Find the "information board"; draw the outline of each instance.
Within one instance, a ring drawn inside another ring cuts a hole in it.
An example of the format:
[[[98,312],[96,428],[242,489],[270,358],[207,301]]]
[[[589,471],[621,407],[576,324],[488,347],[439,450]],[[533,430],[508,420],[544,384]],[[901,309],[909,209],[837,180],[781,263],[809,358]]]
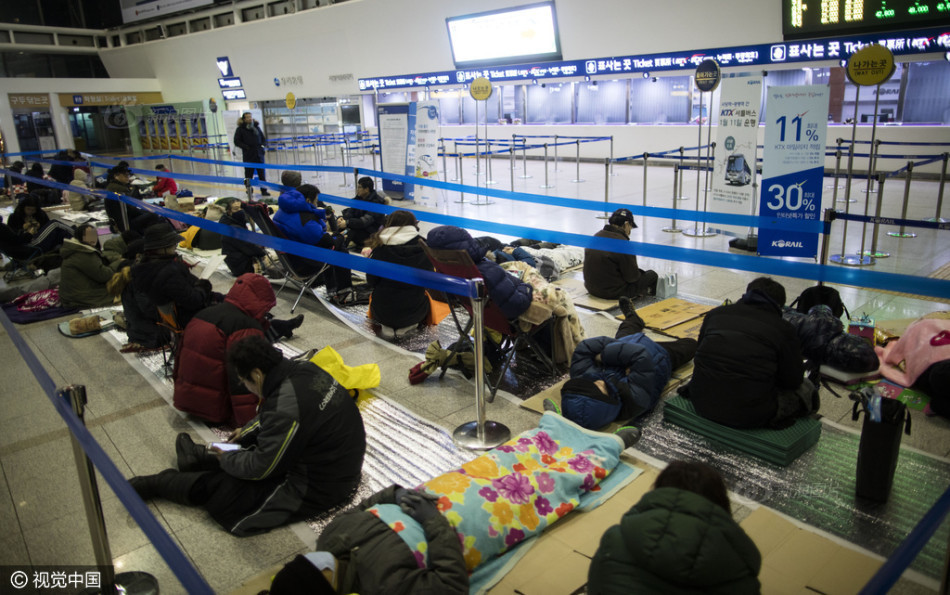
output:
[[[405,168],[407,151],[409,124],[409,104],[405,103],[379,105],[377,109],[377,117],[380,141],[381,170],[387,173],[399,175],[405,175]],[[402,182],[383,179],[383,190],[387,192],[395,192],[400,194],[404,193],[404,186]]]
[[[783,33],[785,39],[824,36],[846,33],[889,31],[921,27],[931,27],[950,24],[950,0],[783,0]]]

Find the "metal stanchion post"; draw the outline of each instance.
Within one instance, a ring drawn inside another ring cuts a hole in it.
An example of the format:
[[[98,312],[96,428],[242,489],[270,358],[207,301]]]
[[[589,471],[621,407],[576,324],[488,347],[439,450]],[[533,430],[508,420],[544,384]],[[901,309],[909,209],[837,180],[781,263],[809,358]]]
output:
[[[679,158],[680,162],[678,182],[677,184],[680,192],[683,192],[684,187],[682,178],[683,172],[682,163],[683,163],[685,147],[681,146],[678,151],[679,151]],[[683,195],[676,196],[676,200],[688,200],[690,197]]]
[[[455,176],[449,181],[456,182],[460,181],[459,174],[461,167],[461,157],[458,152],[457,145],[456,141],[453,141],[453,152],[455,156],[454,163],[455,161]]]
[[[514,193],[514,172],[516,167],[515,158],[515,137],[513,134],[511,144],[509,147],[509,156],[510,190]]]
[[[245,178],[244,183],[246,192],[247,202],[253,202],[253,193],[252,182],[251,178]]]
[[[484,351],[484,342],[483,310],[485,301],[485,291],[484,282],[479,279],[475,281],[479,298],[471,300],[474,329],[474,343],[476,402],[476,420],[458,426],[453,433],[453,440],[460,446],[471,449],[484,450],[492,448],[506,442],[510,437],[510,430],[502,423],[486,420],[485,378],[483,349]]]
[[[878,178],[877,201],[875,215],[875,222],[872,228],[872,241],[870,250],[865,252],[864,249],[864,232],[866,228],[862,231],[862,245],[859,255],[865,255],[875,259],[880,258],[886,258],[891,255],[886,252],[878,252],[877,247],[879,227],[879,221],[881,216],[883,197],[883,190],[886,174],[881,173]]]
[[[558,149],[558,136],[556,133],[554,136],[554,170],[556,174],[559,170]]]
[[[708,184],[709,172],[712,167],[713,160],[710,157],[710,150],[715,148],[715,144],[710,142],[707,146],[707,165],[704,169],[705,180],[703,184],[703,214],[707,212],[708,202]],[[695,237],[709,237],[718,235],[718,233],[707,229],[705,220],[700,228],[699,224],[693,228],[687,229],[682,232],[684,236]],[[697,170],[697,191],[696,210],[698,211],[700,183],[700,172]]]
[[[840,188],[838,184],[838,165],[840,162],[841,146],[844,140],[840,137],[836,139],[836,157],[840,160],[836,162],[836,166],[833,183],[824,187],[828,188],[832,188],[836,190]]]
[[[937,203],[935,217],[926,220],[928,221],[939,222],[946,222],[947,220],[942,218],[941,215],[944,192],[948,163],[948,159],[950,159],[950,153],[945,152],[943,155],[942,167],[939,185]]]
[[[674,211],[677,209],[678,189],[679,190],[678,184],[679,174],[679,164],[674,164],[673,169],[673,194],[672,207]],[[671,222],[670,226],[662,229],[662,231],[669,233],[678,233],[683,231],[682,229],[677,227],[677,222],[675,218]]]
[[[830,230],[831,224],[835,218],[835,212],[833,208],[827,208],[824,212],[824,218],[825,228],[823,234],[823,239],[820,254],[820,259],[819,264],[824,265],[827,263],[829,250],[830,250]],[[819,285],[823,284],[819,281]]]
[[[486,164],[486,185],[493,185],[498,183],[493,179],[492,170],[492,155],[491,140],[486,137],[485,141],[487,149],[485,158]]]
[[[340,147],[341,163],[342,168],[347,166],[343,146]],[[343,176],[343,182],[338,186],[341,188],[347,187],[348,185],[346,173],[344,171]]]
[[[609,152],[611,166],[610,167],[610,171],[609,175],[614,176],[612,175],[617,175],[614,171],[613,165],[614,159],[614,137],[612,134],[609,138],[610,146],[610,154]]]
[[[845,252],[846,248],[848,225],[848,221],[845,220],[842,236],[842,248],[840,254],[832,255],[829,260],[836,263],[849,266],[865,266],[873,264],[873,259],[860,254],[856,255],[847,255]],[[852,127],[852,133],[851,142],[849,146],[849,152],[845,186],[845,212],[849,214],[850,208],[850,198],[853,174],[853,166],[857,119],[855,117]],[[859,104],[861,87],[860,85],[856,87],[855,105]]]
[[[609,192],[610,170],[611,161],[610,158],[605,158],[605,206],[604,219],[608,218],[609,202]]]
[[[835,154],[836,157],[832,188],[833,188],[832,205],[833,205],[839,200],[837,199],[839,186],[837,182],[838,180],[840,169],[840,165],[842,154],[840,150],[837,150]]]
[[[913,161],[908,161],[901,215],[901,219],[907,219],[907,214],[912,174],[914,165]],[[918,234],[911,232],[905,232],[905,225],[902,224],[898,232],[888,232],[887,235],[892,237],[903,238],[915,238]]]
[[[193,159],[194,159],[193,148],[191,143],[189,143],[189,148],[188,146],[189,151],[190,163],[191,171],[192,175],[195,175],[195,163]]]
[[[439,141],[439,146],[441,153],[442,160],[443,166],[443,176],[447,176],[446,153],[446,148],[444,143],[444,139],[440,138]],[[374,159],[374,164],[373,168],[375,171],[375,156]]]
[[[579,138],[576,142],[576,160],[575,158],[576,165],[576,169],[575,178],[570,182],[575,183],[581,183],[586,181],[580,177],[580,173],[579,169],[580,165],[579,157],[581,140]]]
[[[549,184],[548,165],[548,144],[545,142],[543,146],[544,150],[544,167],[545,179],[544,184],[540,185],[540,188],[544,189],[548,189],[554,187],[554,185]]]
[[[100,572],[100,593],[112,595],[119,593],[159,593],[159,586],[155,577],[147,573],[138,571],[115,574],[94,467],[76,437],[70,432],[71,442],[77,469],[96,564]],[[84,409],[87,401],[85,387],[81,385],[73,385],[60,390],[60,396],[67,400],[80,421],[84,424]]]
[[[459,184],[464,185],[463,167],[461,165],[461,155],[459,154],[457,158],[459,165],[456,170],[459,177]],[[465,198],[464,192],[460,192],[460,199],[456,202],[460,204],[465,204],[464,196]]]
[[[878,101],[876,98],[875,105],[875,109],[874,113],[875,117],[872,126],[872,136],[869,160],[868,183],[865,189],[865,194],[871,194],[875,192],[873,185],[875,175],[877,158],[879,151],[879,145],[883,142],[879,139],[874,139],[874,134],[876,130],[877,112]],[[878,87],[878,92],[880,92],[880,84]]]
[[[649,153],[644,151],[643,156],[643,206],[647,206],[647,179],[648,163]]]
[[[526,138],[523,138],[522,141],[523,165],[523,174],[519,177],[522,179],[529,179],[534,176],[527,174],[527,164],[526,166],[527,160],[526,156],[527,146],[527,142]]]

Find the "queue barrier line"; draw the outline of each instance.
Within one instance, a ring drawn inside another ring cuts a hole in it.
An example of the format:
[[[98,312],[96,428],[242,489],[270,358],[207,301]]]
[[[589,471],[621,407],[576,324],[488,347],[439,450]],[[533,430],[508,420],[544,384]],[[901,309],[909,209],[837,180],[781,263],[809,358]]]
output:
[[[950,490],[949,488],[925,514],[914,528],[887,559],[875,574],[865,585],[859,593],[863,595],[873,595],[887,593],[935,533],[950,510]]]
[[[946,146],[950,147],[950,143],[944,142],[905,141],[892,141],[874,140],[874,144],[898,145],[915,146]],[[849,139],[838,139],[844,144],[854,143],[855,144],[871,144],[872,141],[868,140],[858,140],[852,141]]]
[[[625,254],[775,275],[889,291],[898,286],[906,293],[946,299],[950,294],[950,281],[893,273],[879,272],[807,262],[798,262],[747,255],[715,252],[679,247],[603,238],[451,216],[360,201],[355,201],[378,212],[389,213],[396,210],[410,210],[421,220],[444,225],[451,225],[493,233],[534,239]],[[462,289],[458,279],[399,265],[385,264],[370,259],[262,235],[142,202],[128,197],[100,191],[104,195],[163,216],[208,229],[220,234],[320,261],[392,279],[400,280],[471,297],[470,288]],[[47,181],[40,182],[65,190],[69,186]],[[354,204],[352,199],[341,204]]]
[[[834,218],[840,220],[851,221],[874,224],[900,226],[925,229],[950,230],[950,222],[927,221],[921,220],[861,215],[856,213],[847,213],[840,211],[835,211]]]
[[[4,312],[0,318],[0,322],[44,392],[89,459],[95,466],[171,570],[188,593],[214,595],[212,589],[164,529],[66,401],[60,397],[54,381]]]

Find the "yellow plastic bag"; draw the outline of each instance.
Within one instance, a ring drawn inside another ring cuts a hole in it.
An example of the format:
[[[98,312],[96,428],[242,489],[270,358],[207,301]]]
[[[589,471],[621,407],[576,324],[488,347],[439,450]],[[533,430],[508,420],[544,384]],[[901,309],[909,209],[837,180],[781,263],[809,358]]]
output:
[[[185,238],[179,243],[179,246],[184,249],[191,249],[194,240],[201,228],[197,226],[191,226],[180,234]]]
[[[369,364],[353,367],[345,365],[342,358],[331,346],[326,346],[312,357],[310,361],[329,373],[340,385],[349,390],[357,389],[362,390],[378,387],[380,383],[380,370],[377,364]]]

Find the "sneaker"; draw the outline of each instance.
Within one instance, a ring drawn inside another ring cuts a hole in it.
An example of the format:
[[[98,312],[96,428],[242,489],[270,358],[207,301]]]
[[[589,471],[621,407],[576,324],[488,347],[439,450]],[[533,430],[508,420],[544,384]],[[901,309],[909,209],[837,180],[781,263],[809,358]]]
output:
[[[623,440],[624,446],[625,449],[633,446],[642,438],[642,432],[640,428],[633,426],[624,426],[615,431],[615,434]]]
[[[543,402],[543,407],[544,411],[549,411],[557,414],[562,415],[560,408],[557,402],[550,398],[546,398]]]

